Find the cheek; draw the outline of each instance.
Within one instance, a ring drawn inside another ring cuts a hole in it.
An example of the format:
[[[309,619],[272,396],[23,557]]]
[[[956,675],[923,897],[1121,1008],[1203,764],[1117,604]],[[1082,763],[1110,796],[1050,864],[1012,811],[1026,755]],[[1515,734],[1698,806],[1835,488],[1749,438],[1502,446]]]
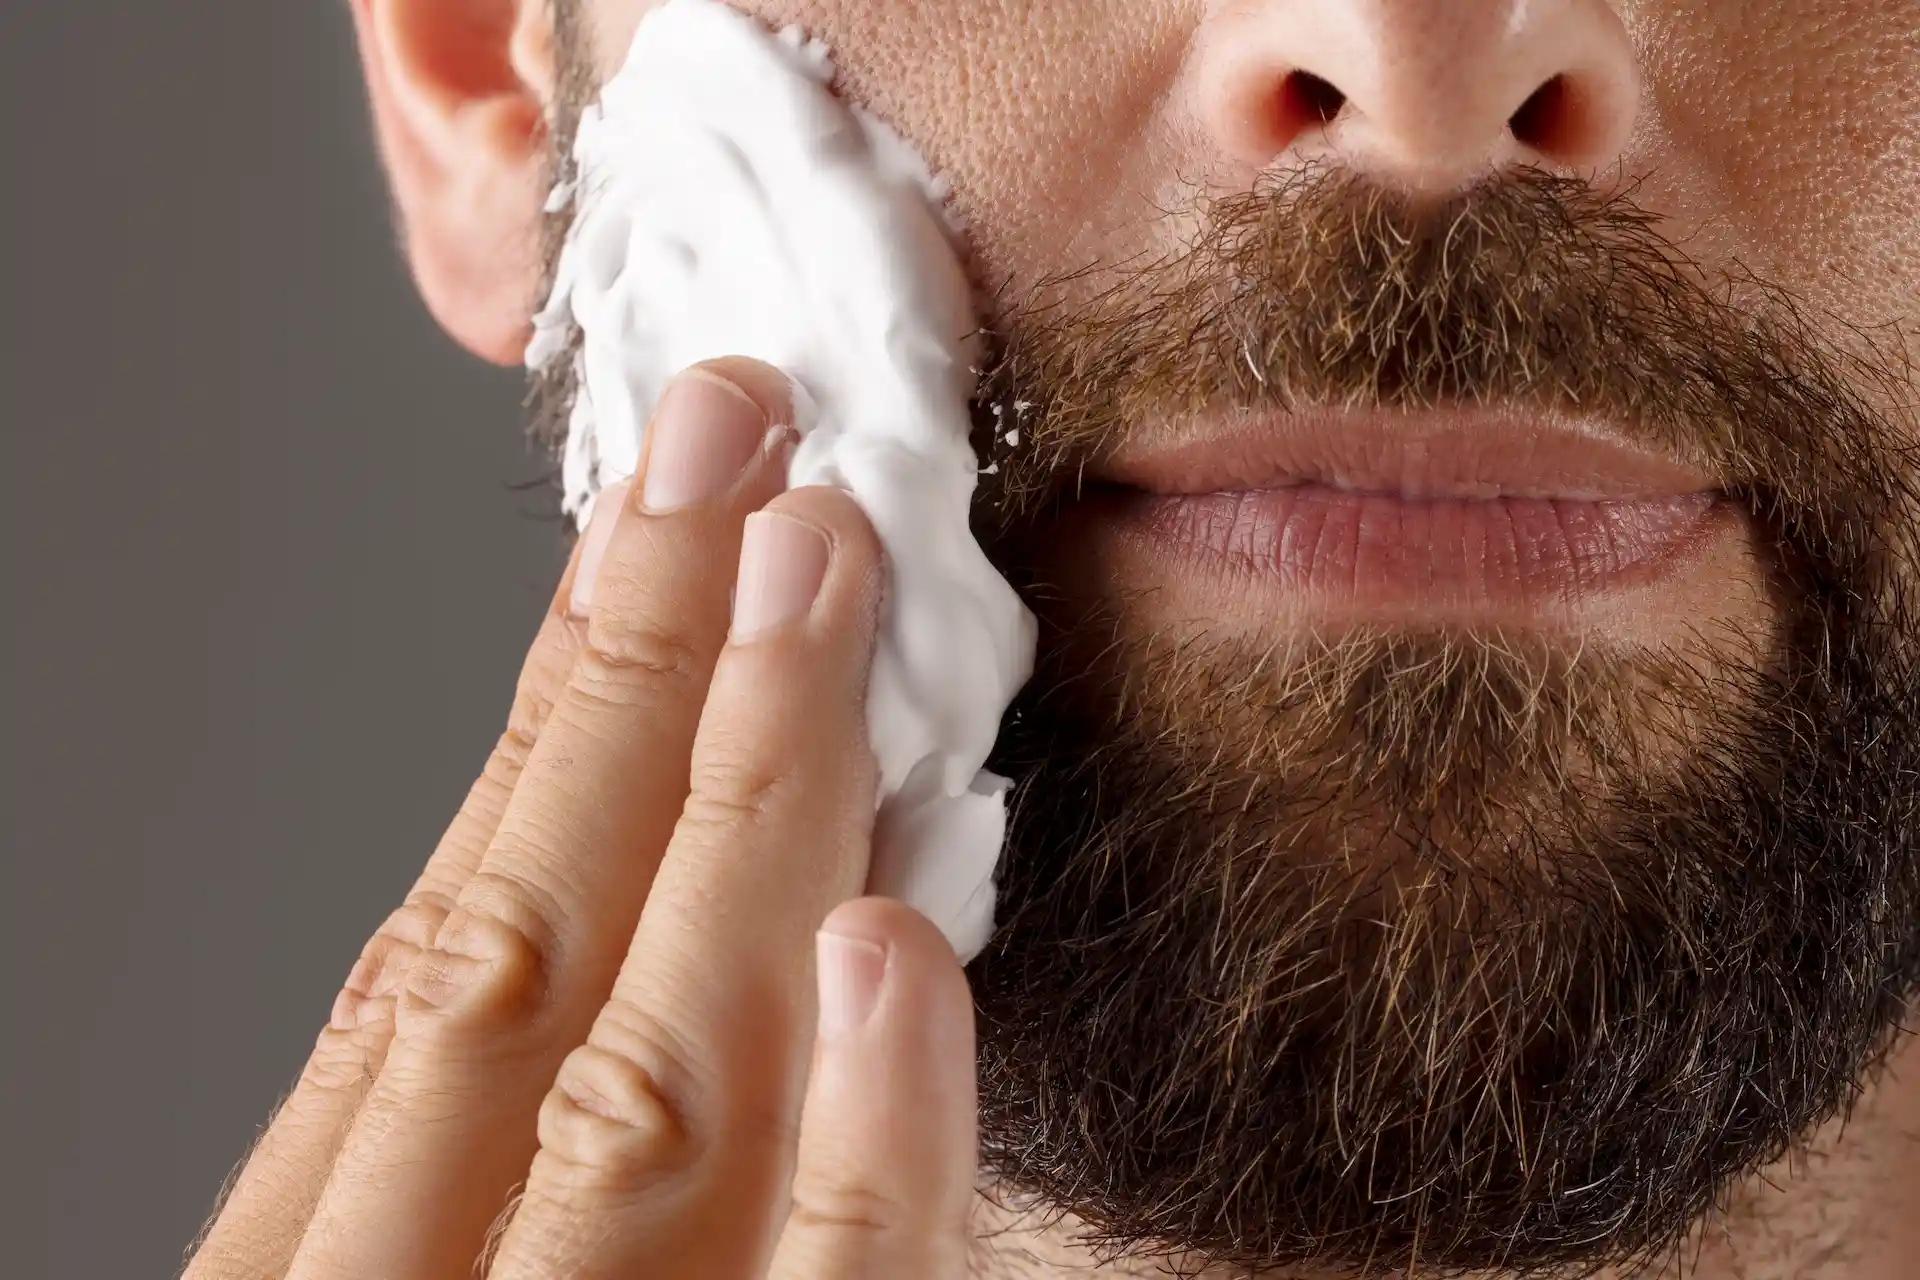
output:
[[[1160,109],[1198,19],[1169,20],[1165,6],[1094,0],[729,0],[774,28],[797,24],[832,49],[844,91],[901,130],[954,185],[956,207],[970,229],[977,269],[984,283],[1024,282],[1096,261],[1134,256],[1143,240],[1160,235],[1168,177],[1175,169]],[[616,69],[641,18],[661,0],[592,0],[593,38],[602,80]]]
[[[1727,251],[1758,273],[1857,326],[1920,320],[1920,26],[1911,0],[1770,0],[1766,3],[1696,4],[1667,0],[1635,16],[1665,155],[1652,157],[1653,166],[1671,162],[1686,181],[1689,221],[1724,220]]]

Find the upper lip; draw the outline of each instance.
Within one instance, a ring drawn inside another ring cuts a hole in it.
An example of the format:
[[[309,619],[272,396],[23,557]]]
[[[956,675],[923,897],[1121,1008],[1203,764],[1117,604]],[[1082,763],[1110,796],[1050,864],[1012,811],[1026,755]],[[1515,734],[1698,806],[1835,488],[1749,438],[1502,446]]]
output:
[[[1526,408],[1471,407],[1425,411],[1319,410],[1283,413],[1244,412],[1193,424],[1186,429],[1137,434],[1093,472],[1098,479],[1158,494],[1191,495],[1312,485],[1413,500],[1525,498],[1596,501],[1657,499],[1717,490],[1715,477],[1675,457],[1631,440],[1605,422]]]

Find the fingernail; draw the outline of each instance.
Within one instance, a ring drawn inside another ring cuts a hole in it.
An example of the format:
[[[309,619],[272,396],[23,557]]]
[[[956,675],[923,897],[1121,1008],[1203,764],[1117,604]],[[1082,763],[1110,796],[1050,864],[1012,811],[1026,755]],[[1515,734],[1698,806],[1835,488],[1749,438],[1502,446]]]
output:
[[[821,588],[830,551],[825,536],[811,525],[777,512],[765,511],[749,516],[745,523],[732,623],[732,637],[737,643],[802,616],[808,611]]]
[[[622,480],[606,487],[595,497],[592,516],[582,542],[570,596],[570,611],[575,618],[585,618],[591,610],[600,569],[630,489],[630,481]]]
[[[654,434],[647,456],[642,506],[651,513],[665,513],[721,495],[731,486],[765,441],[769,425],[759,405],[734,384],[695,368],[679,376],[663,394],[649,428]]]
[[[869,1020],[878,1002],[887,967],[887,950],[874,942],[823,931],[816,933],[819,1024],[819,1034],[825,1041],[842,1037],[860,1028]]]

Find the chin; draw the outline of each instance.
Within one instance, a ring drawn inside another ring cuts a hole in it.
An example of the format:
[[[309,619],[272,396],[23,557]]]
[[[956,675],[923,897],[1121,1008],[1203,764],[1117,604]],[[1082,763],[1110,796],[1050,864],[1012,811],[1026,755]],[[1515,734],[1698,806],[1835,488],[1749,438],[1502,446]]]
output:
[[[1920,762],[1912,671],[1863,597],[1796,580],[1740,589],[1759,621],[1672,627],[1675,644],[1478,617],[1347,617],[1284,631],[1154,614],[1177,590],[1126,597],[1100,571],[1054,577],[1041,671],[1011,719],[995,766],[1018,780],[998,938],[972,970],[981,1012],[984,1155],[1004,1187],[1076,1215],[1109,1252],[1267,1267],[1483,1268],[1542,1275],[1659,1257],[1749,1176],[1845,1109],[1886,1047],[1920,968],[1920,876],[1911,772]],[[1739,531],[1692,553],[1756,563]]]

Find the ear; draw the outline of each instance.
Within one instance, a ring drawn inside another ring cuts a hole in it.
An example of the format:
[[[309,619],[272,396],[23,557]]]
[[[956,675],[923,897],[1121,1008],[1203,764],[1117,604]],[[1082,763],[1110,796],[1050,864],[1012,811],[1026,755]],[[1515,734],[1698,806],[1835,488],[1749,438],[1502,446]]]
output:
[[[548,0],[351,0],[379,146],[391,181],[405,250],[426,306],[454,339],[482,358],[508,365],[521,360],[540,281],[540,230],[547,175],[546,111],[556,83]]]

